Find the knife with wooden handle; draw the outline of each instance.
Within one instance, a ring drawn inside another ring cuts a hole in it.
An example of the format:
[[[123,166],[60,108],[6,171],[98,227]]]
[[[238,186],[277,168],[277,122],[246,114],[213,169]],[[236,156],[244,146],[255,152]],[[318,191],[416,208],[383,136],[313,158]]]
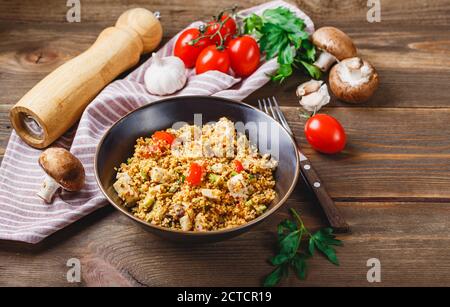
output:
[[[334,202],[328,193],[323,184],[319,176],[308,159],[303,153],[297,144],[297,149],[299,154],[300,160],[300,170],[305,179],[314,195],[321,206],[331,226],[336,233],[348,233],[351,229],[339,211]]]
[[[92,46],[87,50],[59,67],[34,86],[10,111],[10,120],[18,135],[28,144],[36,148],[43,148],[48,146],[68,130],[75,123],[79,120],[84,109],[103,88],[121,73],[138,63],[141,54],[153,51],[159,44],[162,38],[162,27],[157,17],[151,11],[141,8],[135,8],[125,12],[120,16],[115,25],[102,31]]]

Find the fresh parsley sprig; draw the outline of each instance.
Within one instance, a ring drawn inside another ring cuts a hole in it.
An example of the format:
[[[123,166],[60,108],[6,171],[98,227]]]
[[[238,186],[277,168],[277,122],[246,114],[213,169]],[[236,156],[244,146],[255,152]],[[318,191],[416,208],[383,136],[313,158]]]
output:
[[[280,66],[276,73],[272,77],[273,80],[281,82],[293,73],[293,67],[298,68],[303,67],[309,75],[316,79],[321,78],[321,73],[319,69],[311,63],[315,62],[316,53],[316,49],[309,39],[309,34],[303,29],[305,28],[304,21],[288,9],[283,7],[265,10],[261,16],[253,14],[244,19],[244,33],[252,35],[258,40],[261,51],[266,53],[266,59],[271,59],[276,57]]]
[[[340,265],[333,246],[338,246],[342,245],[342,241],[336,239],[331,228],[323,228],[313,234],[306,228],[299,214],[291,207],[292,219],[286,219],[279,224],[277,229],[278,237],[278,242],[279,252],[274,257],[270,258],[270,263],[276,267],[265,279],[264,286],[275,286],[284,278],[288,276],[290,266],[293,269],[299,279],[305,279],[307,271],[307,260],[314,255],[316,250],[323,254],[332,264]],[[303,246],[302,242],[309,242]]]

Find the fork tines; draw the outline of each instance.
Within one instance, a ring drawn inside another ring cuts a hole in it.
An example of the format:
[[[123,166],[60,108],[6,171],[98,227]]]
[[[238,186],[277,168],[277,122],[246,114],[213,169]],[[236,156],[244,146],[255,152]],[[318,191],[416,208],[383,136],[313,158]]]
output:
[[[260,99],[258,99],[258,103],[259,109],[267,114],[273,118],[281,124],[291,135],[293,134],[283,113],[280,108],[278,103],[275,97],[273,96],[272,95],[272,100],[270,97],[266,98],[262,98],[262,104]]]

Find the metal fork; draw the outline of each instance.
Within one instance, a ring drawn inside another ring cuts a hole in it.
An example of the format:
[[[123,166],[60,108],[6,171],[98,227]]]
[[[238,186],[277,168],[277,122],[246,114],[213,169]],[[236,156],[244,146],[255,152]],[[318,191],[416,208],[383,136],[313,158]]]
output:
[[[334,230],[336,232],[344,233],[350,230],[348,225],[336,206],[313,167],[311,163],[301,150],[295,139],[294,135],[288,124],[287,120],[281,110],[275,97],[271,98],[263,98],[262,101],[258,98],[258,103],[259,109],[278,121],[290,135],[294,141],[296,145],[300,159],[300,171],[304,180],[307,184],[314,194],[318,202],[321,206],[327,218],[330,225]]]

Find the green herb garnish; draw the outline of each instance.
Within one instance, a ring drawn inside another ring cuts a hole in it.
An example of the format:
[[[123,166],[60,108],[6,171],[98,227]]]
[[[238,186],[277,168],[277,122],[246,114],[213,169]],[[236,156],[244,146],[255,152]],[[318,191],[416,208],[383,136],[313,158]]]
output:
[[[276,57],[280,66],[277,72],[272,76],[272,80],[281,82],[293,73],[293,67],[304,67],[305,71],[311,76],[316,79],[320,78],[321,74],[320,70],[312,64],[315,60],[316,52],[314,45],[309,41],[309,34],[303,29],[305,28],[304,21],[288,9],[283,7],[265,10],[261,16],[253,14],[244,19],[244,32],[252,35],[258,39],[261,51],[266,53],[266,59],[271,59]]]
[[[264,286],[276,286],[283,278],[288,276],[290,266],[293,269],[299,279],[305,279],[307,271],[307,259],[314,255],[316,249],[321,252],[332,264],[339,265],[335,250],[333,246],[338,246],[342,245],[342,241],[336,239],[331,228],[323,228],[313,234],[307,229],[299,215],[295,210],[291,208],[291,212],[294,219],[287,219],[281,222],[277,227],[279,252],[275,256],[270,259],[271,264],[277,267],[265,278]],[[308,241],[308,245],[302,246],[302,241]]]

